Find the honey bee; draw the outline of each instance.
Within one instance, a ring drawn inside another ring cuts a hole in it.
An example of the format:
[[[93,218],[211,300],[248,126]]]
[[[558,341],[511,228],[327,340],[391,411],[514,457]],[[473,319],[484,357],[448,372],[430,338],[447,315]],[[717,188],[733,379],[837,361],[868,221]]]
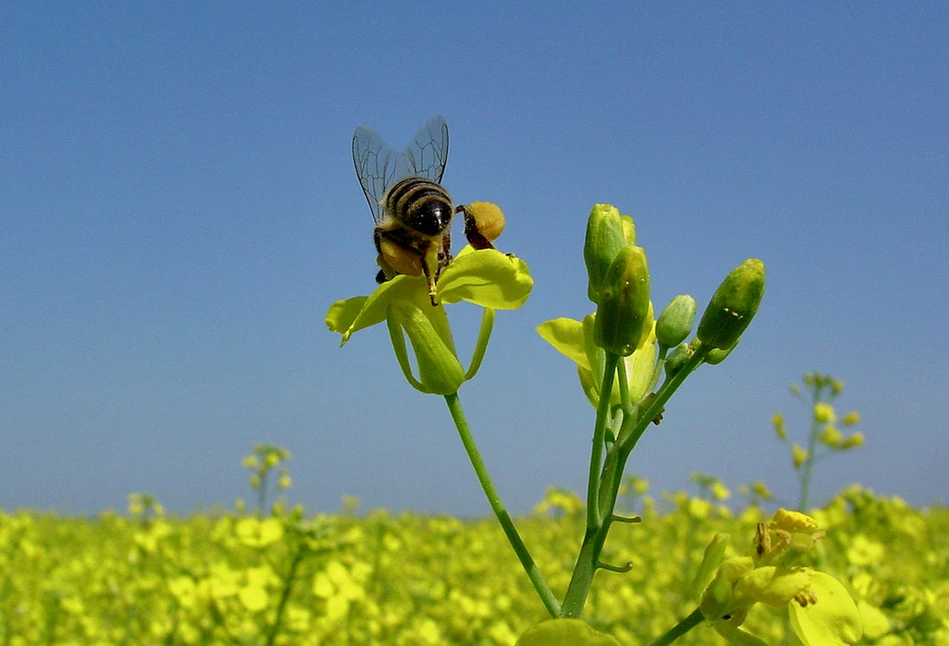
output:
[[[360,125],[354,133],[352,147],[356,174],[369,204],[375,223],[373,239],[378,254],[377,261],[380,267],[376,280],[381,283],[399,274],[416,276],[424,275],[428,282],[431,301],[435,305],[435,283],[441,269],[450,262],[450,229],[455,211],[450,195],[440,184],[446,167],[449,145],[448,127],[443,117],[435,115],[415,135],[410,145],[401,153],[389,147],[375,130]]]

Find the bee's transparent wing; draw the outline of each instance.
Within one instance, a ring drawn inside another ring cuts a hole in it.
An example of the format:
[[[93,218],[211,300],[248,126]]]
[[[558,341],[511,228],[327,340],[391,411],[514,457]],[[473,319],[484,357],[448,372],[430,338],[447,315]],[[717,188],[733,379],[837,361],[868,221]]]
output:
[[[392,183],[396,170],[396,160],[402,155],[389,147],[376,131],[361,124],[354,133],[352,145],[353,157],[356,174],[369,204],[374,219],[377,224],[381,221],[382,215],[381,203],[387,186]]]
[[[447,123],[441,115],[435,115],[420,129],[416,133],[410,145],[396,158],[396,170],[394,181],[409,176],[418,176],[437,183],[441,182],[447,164],[449,145],[449,136]]]
[[[378,133],[371,128],[361,125],[355,131],[352,144],[354,165],[358,179],[367,199],[374,219],[377,224],[381,221],[383,213],[381,203],[389,186],[406,177],[418,176],[440,184],[447,162],[449,141],[447,124],[442,116],[436,114],[414,136],[411,144],[402,152],[398,152],[389,147]]]

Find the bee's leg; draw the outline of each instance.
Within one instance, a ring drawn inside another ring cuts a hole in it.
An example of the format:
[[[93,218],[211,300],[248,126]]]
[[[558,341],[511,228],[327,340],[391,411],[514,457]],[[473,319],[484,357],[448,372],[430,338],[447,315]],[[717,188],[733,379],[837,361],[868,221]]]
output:
[[[474,218],[465,210],[463,206],[459,206],[456,211],[460,211],[464,213],[465,224],[464,233],[470,245],[476,250],[487,249],[495,249],[494,245],[479,231],[478,226]]]
[[[451,262],[452,258],[451,253],[451,244],[450,231],[446,231],[442,239],[442,247],[439,252],[438,257],[438,273]]]

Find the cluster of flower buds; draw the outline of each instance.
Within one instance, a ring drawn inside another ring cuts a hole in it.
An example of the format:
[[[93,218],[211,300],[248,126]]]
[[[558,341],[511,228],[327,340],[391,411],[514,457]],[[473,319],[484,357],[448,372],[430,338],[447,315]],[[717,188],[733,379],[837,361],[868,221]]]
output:
[[[590,215],[584,249],[584,257],[589,277],[588,296],[597,306],[594,331],[595,343],[609,352],[622,356],[630,356],[651,331],[649,324],[649,273],[644,249],[635,244],[635,228],[631,218],[620,214],[619,210],[610,205],[596,203]]]
[[[594,335],[596,344],[608,351],[623,356],[629,356],[649,333],[650,281],[645,251],[637,245],[633,220],[611,205],[596,203],[588,220],[584,250],[584,258],[588,273],[588,296],[597,306]],[[700,346],[706,350],[706,363],[717,363],[724,359],[737,342],[756,312],[764,292],[765,274],[763,263],[757,259],[748,259],[730,273],[715,292],[699,323],[696,341],[669,357],[672,361],[685,359]],[[674,348],[683,343],[690,333],[696,317],[696,302],[690,295],[679,295],[664,309],[656,323],[655,334],[659,347]]]

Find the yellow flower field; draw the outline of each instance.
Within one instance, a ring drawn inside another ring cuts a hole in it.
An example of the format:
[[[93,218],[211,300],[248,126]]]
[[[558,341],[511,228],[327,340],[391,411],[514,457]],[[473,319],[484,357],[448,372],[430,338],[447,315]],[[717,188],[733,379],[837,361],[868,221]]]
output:
[[[229,644],[421,645],[428,644],[512,645],[523,632],[547,616],[496,521],[371,512],[367,515],[306,516],[302,510],[280,508],[263,518],[237,511],[169,518],[155,500],[136,498],[127,517],[108,512],[97,518],[71,518],[30,511],[0,513],[0,645]],[[841,581],[857,602],[864,623],[864,645],[949,644],[949,509],[921,509],[853,487],[813,514],[828,532],[814,564]],[[603,553],[609,562],[633,564],[629,573],[599,572],[585,612],[590,624],[626,644],[646,644],[695,607],[697,595],[692,579],[714,532],[750,537],[767,512],[750,506],[738,515],[708,500],[676,493],[657,503],[648,498],[637,499],[644,522],[615,528]],[[543,510],[517,521],[524,539],[555,593],[567,587],[584,521],[582,507],[563,491],[552,491]],[[757,605],[744,625],[773,644],[782,643],[786,623],[778,612]],[[676,642],[686,644],[723,644],[723,640],[705,624]]]

